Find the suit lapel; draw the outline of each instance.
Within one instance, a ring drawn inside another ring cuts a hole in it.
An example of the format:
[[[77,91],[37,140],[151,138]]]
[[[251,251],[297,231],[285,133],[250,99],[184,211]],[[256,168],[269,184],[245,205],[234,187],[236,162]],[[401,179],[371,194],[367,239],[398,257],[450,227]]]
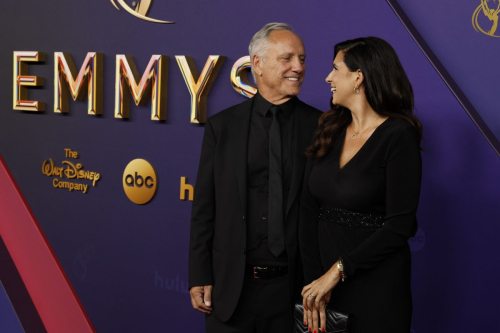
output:
[[[235,109],[232,120],[229,124],[229,129],[228,127],[231,148],[230,149],[234,157],[233,162],[234,170],[236,174],[241,203],[241,204],[246,215],[247,205],[247,161],[248,141],[250,118],[253,99],[241,104],[239,108]]]
[[[311,130],[307,123],[307,118],[310,112],[309,110],[304,108],[302,101],[297,101],[295,109],[295,121],[294,125],[295,135],[293,166],[291,184],[289,194],[287,201],[287,205],[285,217],[285,222],[288,215],[288,213],[298,193],[303,176],[306,160],[304,153],[306,149],[310,144],[311,138]]]

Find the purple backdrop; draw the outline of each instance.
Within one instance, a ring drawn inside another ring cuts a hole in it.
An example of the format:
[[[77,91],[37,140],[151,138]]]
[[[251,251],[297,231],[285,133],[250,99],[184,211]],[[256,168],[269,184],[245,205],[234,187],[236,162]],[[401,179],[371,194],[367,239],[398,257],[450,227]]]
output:
[[[17,317],[15,312],[11,306],[9,299],[6,293],[2,284],[0,282],[0,328],[2,332],[17,333],[23,333],[24,331]]]
[[[481,4],[481,0],[465,1],[456,2],[451,0],[443,1],[422,0],[417,2],[405,0],[400,0],[399,3],[422,36],[473,105],[481,117],[499,141],[500,137],[500,115],[499,110],[500,96],[497,92],[497,81],[500,76],[500,67],[495,64],[496,55],[500,53],[500,46],[499,39],[475,30],[472,23],[473,13]],[[480,28],[486,31],[493,27],[493,22],[486,17],[481,9],[478,14],[477,20]],[[489,7],[497,10],[498,2],[488,1]],[[500,36],[500,26],[496,31],[496,36]]]
[[[180,55],[192,56],[200,72],[209,54],[223,55],[227,58],[208,98],[208,116],[246,99],[232,90],[229,71],[235,61],[246,54],[249,39],[265,23],[279,21],[291,23],[304,40],[307,52],[307,73],[300,99],[322,110],[327,110],[331,90],[324,80],[331,68],[334,44],[345,39],[371,35],[386,39],[396,49],[414,87],[417,115],[424,125],[423,180],[419,214],[420,231],[410,242],[413,252],[414,333],[434,332],[499,331],[498,304],[500,271],[496,259],[499,248],[496,238],[500,230],[497,209],[500,196],[500,160],[444,84],[385,1],[256,0],[248,3],[230,0],[154,1],[150,11],[150,17],[175,21],[175,25],[159,25],[140,20],[123,11],[117,11],[108,0],[66,1],[45,1],[25,0],[4,2],[0,17],[2,30],[0,59],[0,151],[47,236],[98,332],[147,332],[189,330],[203,333],[203,315],[192,311],[187,290],[187,269],[190,202],[179,200],[180,177],[185,176],[190,184],[194,184],[198,165],[203,126],[189,123],[190,96],[173,56]],[[166,122],[150,121],[150,106],[131,106],[131,118],[126,121],[113,118],[115,54],[132,54],[141,74],[153,54],[169,55],[168,118]],[[78,69],[88,51],[104,52],[104,115],[88,116],[86,102],[70,102],[69,114],[53,114],[53,52],[70,52]],[[37,114],[12,110],[12,51],[46,51],[47,62],[30,66],[30,74],[45,77],[45,87],[29,90],[30,99],[46,101],[45,113]],[[86,194],[52,188],[52,179],[41,174],[42,161],[52,157],[58,165],[64,159],[64,147],[78,151],[85,168],[100,172],[103,178]],[[122,187],[122,175],[126,165],[135,158],[146,158],[156,168],[159,184],[155,199],[146,205],[138,206],[127,200]],[[446,21],[437,20],[443,11],[430,1],[411,3],[407,1],[402,4],[432,47],[449,44]],[[436,54],[463,72],[458,83],[474,79],[478,95],[486,92],[493,98],[482,101],[481,108],[493,113],[498,96],[488,89],[495,86],[486,68],[464,69],[469,60],[455,61],[437,49]],[[449,1],[448,16],[463,10],[467,15],[456,18],[454,34],[464,30],[463,43],[474,43],[470,17],[474,6],[465,1]],[[491,38],[481,48],[497,48],[498,39]],[[3,320],[10,313],[0,312],[0,331]],[[464,50],[455,43],[452,48],[456,54]],[[487,66],[481,57],[473,66]],[[470,57],[475,46],[469,46]]]

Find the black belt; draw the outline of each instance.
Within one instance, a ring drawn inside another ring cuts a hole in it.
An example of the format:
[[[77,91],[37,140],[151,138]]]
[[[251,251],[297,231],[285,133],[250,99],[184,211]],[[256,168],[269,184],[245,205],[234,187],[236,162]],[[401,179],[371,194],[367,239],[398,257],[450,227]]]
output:
[[[262,267],[256,266],[256,267],[248,265],[247,264],[245,271],[246,275],[249,275],[256,279],[266,279],[278,277],[285,275],[288,273],[288,267],[275,267],[277,266],[269,267]]]

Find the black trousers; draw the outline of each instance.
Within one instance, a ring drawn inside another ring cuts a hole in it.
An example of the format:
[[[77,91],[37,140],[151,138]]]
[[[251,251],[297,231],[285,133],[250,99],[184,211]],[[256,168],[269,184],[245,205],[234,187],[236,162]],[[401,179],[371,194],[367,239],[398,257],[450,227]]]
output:
[[[209,315],[206,315],[206,333],[289,333],[293,332],[293,315],[289,300],[288,275],[270,279],[254,279],[250,277],[245,277],[242,293],[234,313],[227,322],[222,322]]]

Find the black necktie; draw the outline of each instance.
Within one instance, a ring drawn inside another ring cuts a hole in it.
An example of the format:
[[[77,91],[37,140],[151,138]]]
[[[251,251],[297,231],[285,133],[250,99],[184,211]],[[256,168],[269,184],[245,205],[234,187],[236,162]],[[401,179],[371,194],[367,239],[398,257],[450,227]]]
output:
[[[281,111],[280,107],[276,106],[272,106],[269,110],[273,116],[273,120],[271,126],[269,134],[269,191],[268,206],[268,244],[270,252],[277,258],[285,249],[283,219],[283,197],[282,174],[281,147],[281,136],[280,125],[278,119],[278,115]]]

